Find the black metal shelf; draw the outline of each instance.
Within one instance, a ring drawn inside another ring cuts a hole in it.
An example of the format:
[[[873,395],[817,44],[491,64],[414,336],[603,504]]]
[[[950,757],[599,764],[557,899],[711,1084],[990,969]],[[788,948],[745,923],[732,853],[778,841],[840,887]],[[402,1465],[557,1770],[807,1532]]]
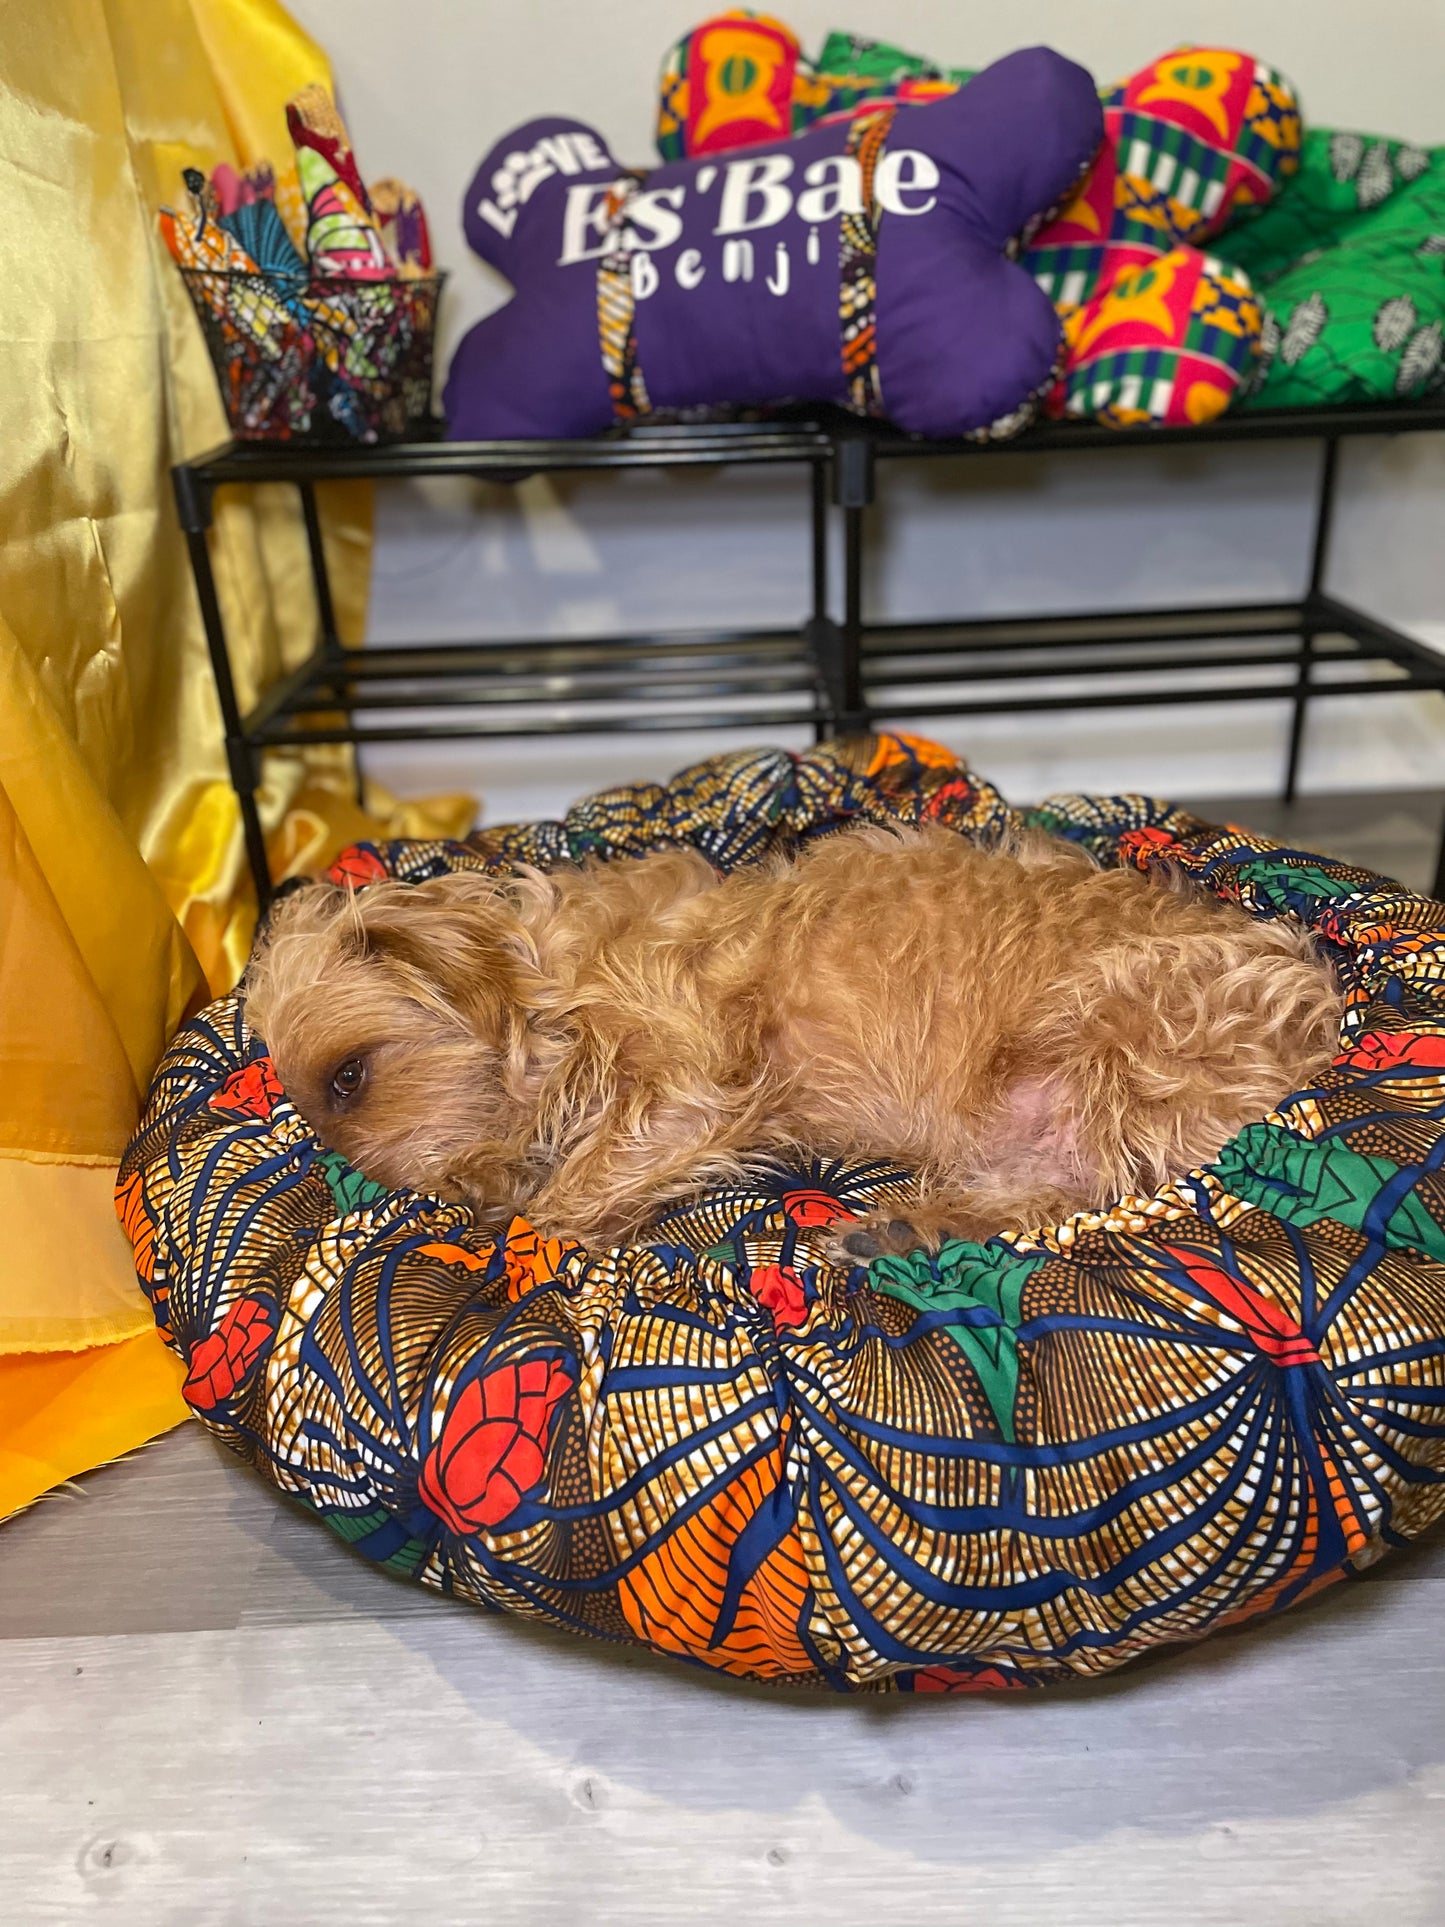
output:
[[[1137,426],[1113,428],[1091,421],[1042,422],[1010,440],[924,439],[831,410],[820,410],[806,419],[688,425],[643,423],[592,438],[483,442],[446,441],[437,436],[383,446],[227,442],[180,467],[205,487],[240,482],[516,475],[551,471],[728,464],[773,465],[827,458],[838,441],[857,441],[881,458],[996,458],[1024,455],[1133,447],[1171,448],[1286,440],[1315,440],[1445,429],[1445,405],[1375,404],[1328,409],[1270,410],[1224,415],[1194,427]]]
[[[1200,425],[1176,426],[1140,425],[1116,428],[1094,421],[1042,422],[1012,440],[982,444],[949,440],[926,441],[891,429],[872,430],[867,434],[878,456],[944,457],[966,453],[994,455],[1133,447],[1183,447],[1288,440],[1317,440],[1445,429],[1445,406],[1417,404],[1366,404],[1327,409],[1271,410],[1224,414]]]
[[[819,737],[899,718],[1287,700],[1291,707],[1284,794],[1293,796],[1308,704],[1312,701],[1445,688],[1445,656],[1323,589],[1340,445],[1347,438],[1445,430],[1445,406],[1400,405],[1226,415],[1199,427],[1110,429],[1095,423],[1045,423],[1006,443],[928,442],[827,409],[765,421],[639,425],[587,441],[464,443],[432,437],[381,447],[229,443],[173,472],[209,645],[251,865],[263,905],[271,889],[255,795],[261,753],[271,747],[705,728],[811,727]],[[326,479],[458,476],[507,481],[542,472],[725,466],[803,466],[809,473],[811,614],[797,630],[691,631],[583,638],[521,638],[344,649],[336,631],[313,485]],[[1324,443],[1307,591],[1299,600],[872,624],[863,618],[865,516],[876,496],[879,462],[949,457],[988,460],[1135,448],[1172,449],[1309,439]],[[291,483],[302,502],[319,617],[314,653],[243,715],[237,702],[207,541],[217,489],[263,482]],[[828,553],[833,508],[842,513],[844,599],[840,620],[830,612]],[[1052,677],[1100,684],[1085,691],[1040,693],[1034,685]],[[1435,892],[1445,895],[1445,835]],[[1334,680],[1318,680],[1324,665],[1341,667]]]

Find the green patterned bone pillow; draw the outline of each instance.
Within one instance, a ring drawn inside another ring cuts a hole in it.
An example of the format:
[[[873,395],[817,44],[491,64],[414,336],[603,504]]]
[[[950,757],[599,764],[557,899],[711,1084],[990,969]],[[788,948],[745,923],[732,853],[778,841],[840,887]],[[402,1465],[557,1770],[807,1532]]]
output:
[[[1305,135],[1299,171],[1268,207],[1232,226],[1220,244],[1222,253],[1247,273],[1266,305],[1265,358],[1246,407],[1289,407],[1422,399],[1445,390],[1445,147],[1431,149],[1350,132],[1314,128]]]

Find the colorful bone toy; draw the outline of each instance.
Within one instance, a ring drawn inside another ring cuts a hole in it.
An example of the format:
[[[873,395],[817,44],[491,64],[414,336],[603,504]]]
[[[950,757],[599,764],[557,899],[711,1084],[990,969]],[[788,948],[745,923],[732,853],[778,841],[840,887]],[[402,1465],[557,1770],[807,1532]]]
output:
[[[1264,331],[1261,312],[1245,275],[1205,251],[1239,210],[1263,205],[1299,164],[1300,123],[1297,99],[1284,78],[1246,53],[1186,46],[1162,57],[1103,95],[1106,137],[1090,177],[1057,218],[1030,237],[1022,259],[1057,305],[1066,333],[1066,360],[1047,403],[1050,414],[1092,416],[1112,423],[1204,421],[1220,412],[1255,374]],[[709,155],[798,135],[819,124],[846,121],[890,101],[936,100],[973,81],[970,70],[941,68],[880,42],[834,32],[816,63],[806,61],[796,36],[778,20],[734,10],[709,20],[677,42],[663,65],[657,124],[658,150],[666,157]]]
[[[671,162],[644,176],[620,168],[595,130],[565,119],[534,121],[503,138],[484,159],[467,191],[464,218],[470,245],[514,284],[514,298],[467,334],[454,357],[444,399],[451,433],[461,438],[578,437],[651,411],[829,401],[935,436],[1006,432],[1022,425],[1055,377],[1061,328],[1049,298],[1010,254],[1011,237],[1050,204],[1071,198],[1103,134],[1098,96],[1086,72],[1047,48],[1028,49],[998,61],[961,92],[932,104],[888,103],[875,115],[811,127],[797,138],[730,158]]]

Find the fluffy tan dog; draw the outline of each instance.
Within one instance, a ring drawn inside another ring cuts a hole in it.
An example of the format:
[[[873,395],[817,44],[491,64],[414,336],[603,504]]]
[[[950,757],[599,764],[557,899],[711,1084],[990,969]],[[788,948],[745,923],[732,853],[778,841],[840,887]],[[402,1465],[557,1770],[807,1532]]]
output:
[[[544,873],[455,874],[414,886],[383,882],[360,893],[311,889],[281,903],[247,981],[248,1022],[268,1043],[284,1086],[317,1134],[376,1180],[466,1202],[491,1226],[521,1212],[546,1234],[613,1242],[639,1234],[668,1203],[739,1176],[751,1159],[797,1151],[896,1163],[918,1173],[907,1221],[881,1217],[849,1230],[844,1247],[853,1257],[1051,1222],[1180,1175],[1329,1064],[1342,1005],[1331,973],[1305,934],[1131,871],[1101,870],[1073,846],[1039,836],[987,854],[946,829],[905,832],[863,826],[724,879],[691,850]]]

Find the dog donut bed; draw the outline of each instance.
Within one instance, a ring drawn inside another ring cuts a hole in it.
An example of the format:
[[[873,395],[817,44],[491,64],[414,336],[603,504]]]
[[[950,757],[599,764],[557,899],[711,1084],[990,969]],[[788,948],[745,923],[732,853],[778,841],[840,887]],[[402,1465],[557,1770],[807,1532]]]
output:
[[[1445,1504],[1445,909],[1374,876],[1136,797],[1056,799],[1029,817],[1113,863],[1173,865],[1256,916],[1307,922],[1338,965],[1348,998],[1339,1058],[1327,1076],[1161,1192],[1041,1231],[843,1270],[824,1261],[824,1228],[896,1195],[898,1172],[821,1161],[674,1210],[634,1247],[594,1252],[548,1240],[520,1219],[496,1242],[459,1207],[382,1189],[319,1145],[289,1103],[236,994],[210,1005],[172,1043],[119,1176],[118,1204],[161,1332],[187,1363],[186,1396],[206,1426],[368,1558],[450,1595],[750,1679],[851,1690],[1020,1688],[1109,1670],[1147,1651],[1289,1606],[1429,1527]],[[481,832],[467,842],[358,845],[334,866],[339,882],[641,850],[685,840],[725,869],[860,819],[941,822],[988,841],[1014,820],[994,790],[927,741],[882,735],[793,755],[765,751],[710,760],[665,784],[597,795],[559,822]]]

